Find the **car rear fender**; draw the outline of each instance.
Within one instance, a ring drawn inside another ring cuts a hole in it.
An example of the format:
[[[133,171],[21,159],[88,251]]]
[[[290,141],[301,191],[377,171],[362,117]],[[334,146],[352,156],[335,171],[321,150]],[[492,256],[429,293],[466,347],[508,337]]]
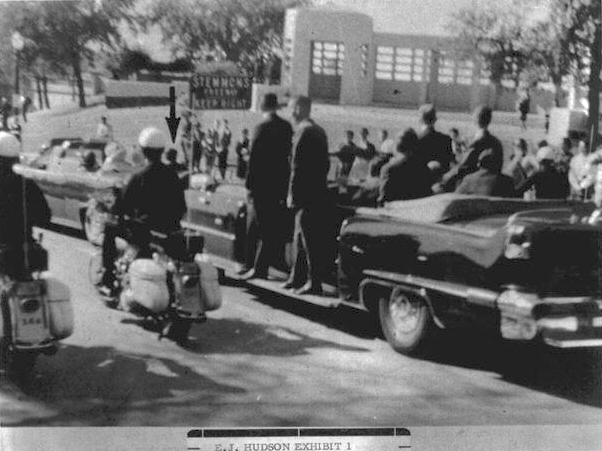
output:
[[[435,322],[441,328],[445,327],[440,315],[431,295],[438,294],[462,300],[470,304],[495,309],[499,293],[490,290],[472,287],[460,284],[405,274],[375,270],[367,270],[363,272],[366,277],[360,282],[359,293],[360,301],[364,307],[369,309],[372,301],[369,294],[369,290],[374,288],[390,290],[397,288],[403,289],[424,299],[428,306]]]
[[[369,277],[362,280],[359,287],[359,293],[360,301],[363,307],[370,311],[375,311],[379,299],[384,296],[389,297],[393,291],[398,290],[418,297],[424,300],[428,307],[434,322],[440,328],[445,328],[444,324],[436,313],[431,299],[426,289],[384,280]],[[382,293],[380,296],[378,293]]]

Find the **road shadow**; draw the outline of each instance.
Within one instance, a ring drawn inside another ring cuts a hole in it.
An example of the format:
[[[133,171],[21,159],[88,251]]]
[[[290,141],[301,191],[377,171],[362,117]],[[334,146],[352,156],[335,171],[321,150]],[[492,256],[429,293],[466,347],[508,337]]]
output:
[[[602,349],[559,349],[536,342],[529,343],[513,342],[482,332],[458,331],[442,333],[437,342],[422,358],[437,363],[497,373],[500,378],[509,382],[585,405],[602,408]]]
[[[202,354],[243,354],[284,357],[306,355],[313,349],[325,348],[345,352],[369,352],[369,350],[361,347],[345,345],[332,341],[314,338],[295,330],[275,324],[271,325],[251,322],[230,318],[209,318],[206,322],[192,327],[190,334],[191,340],[186,346],[187,351]]]
[[[53,411],[53,415],[39,418],[33,417],[17,420],[11,419],[11,411],[3,412],[2,424],[13,426],[36,426],[54,424],[85,424],[89,426],[116,426],[153,409],[160,413],[162,407],[177,408],[186,406],[192,397],[210,405],[224,396],[245,394],[246,389],[222,383],[201,375],[173,360],[142,354],[130,354],[118,351],[111,347],[85,347],[66,345],[56,355],[47,360],[41,357],[37,364],[35,379],[22,391],[34,402],[41,403]],[[2,390],[13,388],[3,384]]]
[[[499,377],[509,382],[585,405],[602,408],[602,350],[588,349],[558,349],[538,343],[520,343],[504,340],[489,333],[478,330],[466,330],[464,331],[442,331],[438,333],[432,345],[418,358],[442,364],[497,373]],[[332,309],[324,308],[253,288],[251,292],[256,293],[256,301],[340,331],[362,338],[383,338],[377,319],[374,315],[347,307]]]
[[[329,328],[350,334],[359,338],[370,339],[378,338],[382,337],[382,333],[374,315],[367,312],[348,307],[343,305],[336,308],[329,308],[307,303],[300,300],[254,287],[247,287],[247,291],[255,295],[253,300],[276,309],[281,310],[323,325]]]

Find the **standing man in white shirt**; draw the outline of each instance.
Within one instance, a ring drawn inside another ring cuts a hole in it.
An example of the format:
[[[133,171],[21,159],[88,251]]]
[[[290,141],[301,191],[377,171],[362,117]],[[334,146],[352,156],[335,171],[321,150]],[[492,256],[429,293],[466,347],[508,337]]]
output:
[[[590,179],[592,169],[589,163],[590,161],[588,157],[588,148],[587,144],[584,140],[580,140],[577,148],[577,152],[571,160],[568,176],[571,189],[571,193],[573,197],[582,199],[583,198],[587,198],[591,192],[591,188],[583,188],[583,184],[589,177]]]
[[[101,117],[101,121],[99,124],[97,128],[97,136],[98,138],[107,139],[110,141],[114,140],[113,134],[113,130],[112,126],[108,123],[106,115]]]

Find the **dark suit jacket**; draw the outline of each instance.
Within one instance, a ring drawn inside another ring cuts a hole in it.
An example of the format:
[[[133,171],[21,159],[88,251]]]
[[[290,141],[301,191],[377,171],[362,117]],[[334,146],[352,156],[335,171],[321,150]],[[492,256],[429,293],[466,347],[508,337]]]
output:
[[[566,199],[570,193],[570,186],[566,175],[555,169],[548,169],[539,171],[532,175],[517,188],[517,191],[522,194],[533,186],[535,189],[535,195],[537,199]]]
[[[442,185],[445,191],[454,191],[456,187],[466,175],[475,172],[478,168],[478,162],[481,152],[487,149],[492,149],[494,157],[498,160],[500,169],[503,164],[503,147],[500,141],[487,130],[483,130],[472,142],[469,146],[467,153],[463,161],[444,175],[442,181]]]
[[[266,199],[278,201],[285,201],[289,174],[289,160],[293,130],[291,124],[277,115],[273,114],[255,127],[251,142],[247,176],[246,181],[246,187],[255,199]]]
[[[457,193],[500,197],[516,197],[516,193],[514,187],[514,182],[511,177],[498,173],[494,173],[484,169],[480,169],[475,172],[466,176],[462,181],[456,190]]]
[[[325,131],[310,119],[301,123],[294,136],[291,163],[291,170],[288,194],[292,199],[294,208],[308,208],[320,206],[325,203],[327,195],[327,176],[329,168],[329,158],[327,137]]]
[[[434,128],[428,127],[420,134],[418,144],[418,151],[417,155],[423,160],[425,164],[431,161],[437,161],[441,164],[441,169],[437,171],[436,178],[449,170],[451,163],[455,159],[452,147],[452,142],[450,137],[435,130]]]
[[[403,200],[419,198],[428,196],[432,194],[430,178],[431,174],[421,158],[416,155],[409,157],[403,155],[394,156],[381,170],[381,179],[380,194],[378,200],[380,202],[386,202],[398,200]]]

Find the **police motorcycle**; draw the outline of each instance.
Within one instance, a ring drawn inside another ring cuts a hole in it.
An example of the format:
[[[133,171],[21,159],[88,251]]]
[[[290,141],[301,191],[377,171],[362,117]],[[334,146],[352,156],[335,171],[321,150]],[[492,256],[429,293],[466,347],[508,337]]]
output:
[[[42,245],[42,234],[36,238],[28,237],[26,232],[24,242],[0,245],[0,355],[5,373],[8,377],[22,383],[27,381],[32,372],[39,354],[54,355],[58,350],[59,342],[73,334],[74,318],[69,287],[55,278],[48,271],[48,253]],[[19,145],[14,137],[7,138],[5,133],[0,132],[0,156],[7,156],[6,150]],[[27,185],[24,181],[21,190],[24,224],[28,221],[27,206]],[[2,227],[8,227],[5,222]]]
[[[187,340],[189,330],[193,322],[204,322],[206,318],[205,312],[221,307],[221,296],[217,271],[211,264],[202,260],[200,256],[203,249],[203,237],[198,233],[182,230],[166,235],[150,229],[148,225],[148,217],[133,217],[110,215],[111,225],[104,232],[105,240],[115,240],[117,257],[111,267],[103,268],[101,251],[92,257],[90,264],[90,278],[108,306],[138,315],[159,332],[159,338],[166,336],[183,345]],[[148,127],[141,132],[138,142],[143,151],[148,148],[156,163],[157,152],[165,148],[165,135],[155,127]],[[114,286],[100,286],[108,282]],[[105,287],[110,292],[105,294]]]
[[[108,307],[133,314],[141,318],[145,327],[158,331],[158,338],[168,337],[178,343],[185,344],[192,324],[206,321],[206,312],[220,308],[222,302],[217,270],[201,257],[203,242],[202,236],[189,231],[181,231],[168,235],[147,229],[141,219],[124,218],[123,222],[128,230],[128,241],[119,237],[115,238],[118,256],[112,268],[102,268],[102,256],[100,251],[91,257],[89,269],[90,282],[95,286]],[[112,271],[114,283],[112,293],[108,295],[100,290],[101,282],[105,271]]]

